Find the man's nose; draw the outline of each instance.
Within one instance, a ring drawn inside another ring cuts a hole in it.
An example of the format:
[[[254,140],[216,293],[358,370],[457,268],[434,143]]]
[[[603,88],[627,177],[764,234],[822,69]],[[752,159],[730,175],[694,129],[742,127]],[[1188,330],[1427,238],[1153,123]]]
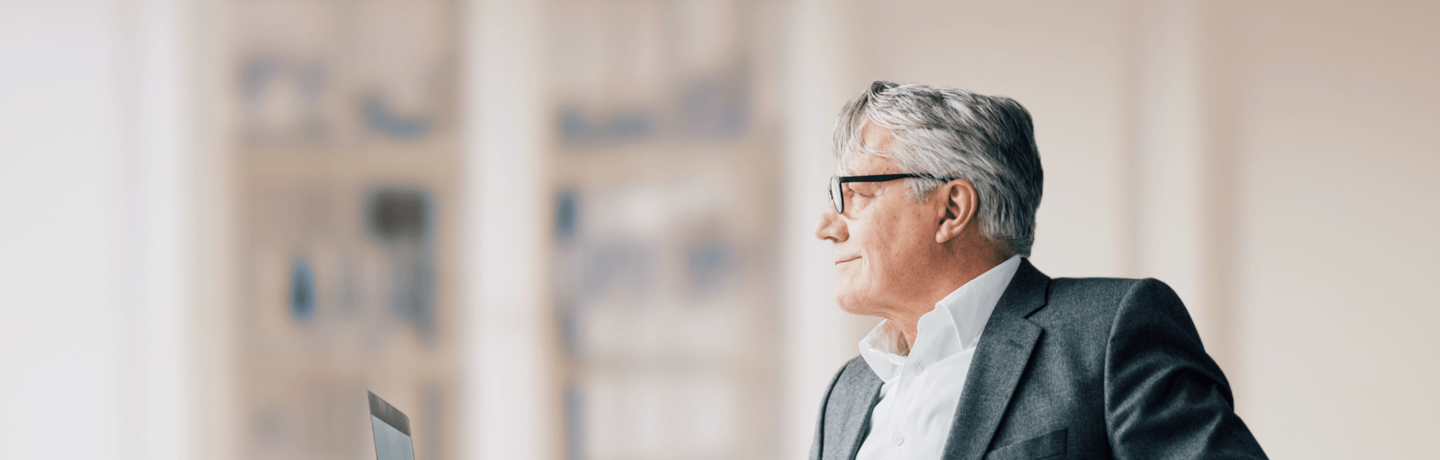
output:
[[[815,235],[818,239],[831,241],[833,243],[837,243],[845,241],[848,237],[848,230],[845,223],[835,211],[833,205],[828,205],[822,211],[818,225],[815,231]]]

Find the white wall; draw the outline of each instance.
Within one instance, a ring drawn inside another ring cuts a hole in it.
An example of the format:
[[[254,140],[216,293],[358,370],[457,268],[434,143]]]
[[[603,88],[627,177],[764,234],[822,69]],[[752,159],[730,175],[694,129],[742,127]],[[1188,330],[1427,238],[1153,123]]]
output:
[[[183,64],[178,5],[160,0],[126,3],[102,1],[7,1],[0,13],[0,139],[0,279],[0,394],[5,394],[5,416],[0,418],[0,458],[189,458],[190,368],[186,306],[187,226]]]

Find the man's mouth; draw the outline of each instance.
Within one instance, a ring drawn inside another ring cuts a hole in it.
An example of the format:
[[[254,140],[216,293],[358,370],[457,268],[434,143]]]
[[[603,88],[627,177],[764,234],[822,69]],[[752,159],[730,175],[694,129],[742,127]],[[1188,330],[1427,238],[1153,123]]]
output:
[[[849,259],[838,260],[834,263],[837,265],[856,260],[857,260],[861,257],[856,256],[858,257],[849,258]]]

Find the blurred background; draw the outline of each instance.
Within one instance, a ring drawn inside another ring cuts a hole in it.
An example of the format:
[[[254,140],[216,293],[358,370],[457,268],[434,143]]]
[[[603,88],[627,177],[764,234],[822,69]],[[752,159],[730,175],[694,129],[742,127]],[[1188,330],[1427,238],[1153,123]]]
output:
[[[364,393],[371,389],[411,416],[418,459],[800,459],[808,452],[824,386],[876,320],[845,315],[834,306],[830,247],[811,236],[835,165],[828,141],[836,111],[876,78],[1011,96],[1031,110],[1047,179],[1032,262],[1050,276],[1157,277],[1177,289],[1235,389],[1237,410],[1273,458],[1416,458],[1440,428],[1440,341],[1437,337],[1440,215],[1440,4],[1431,1],[1129,0],[1060,1],[580,0],[7,0],[0,4],[0,396],[0,458],[187,459],[374,459]]]

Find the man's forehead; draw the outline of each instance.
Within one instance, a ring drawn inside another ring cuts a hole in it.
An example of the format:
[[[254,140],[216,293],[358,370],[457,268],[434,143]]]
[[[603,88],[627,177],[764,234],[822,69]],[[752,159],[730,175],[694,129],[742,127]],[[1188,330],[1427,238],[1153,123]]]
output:
[[[841,170],[850,175],[863,175],[886,174],[893,173],[898,171],[890,158],[881,156],[863,153],[853,153],[842,158]]]

